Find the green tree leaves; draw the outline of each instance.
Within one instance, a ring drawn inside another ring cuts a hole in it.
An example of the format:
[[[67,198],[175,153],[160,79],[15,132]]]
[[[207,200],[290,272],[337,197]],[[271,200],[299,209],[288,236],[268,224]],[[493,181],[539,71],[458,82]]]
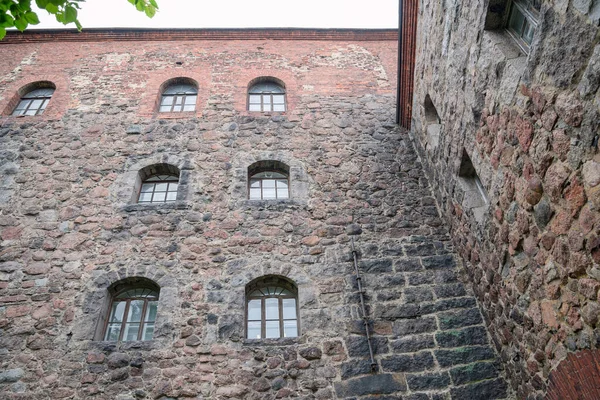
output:
[[[30,25],[34,25],[39,24],[39,19],[37,13],[32,8],[32,0],[0,0],[0,41],[6,34],[6,29],[14,27],[23,32]],[[50,14],[54,15],[57,21],[65,25],[74,23],[78,30],[83,29],[78,19],[78,12],[80,5],[86,0],[35,0],[35,4],[38,9],[47,11]],[[155,0],[126,0],[130,3],[135,6],[138,11],[143,12],[150,18],[154,17],[159,6]]]

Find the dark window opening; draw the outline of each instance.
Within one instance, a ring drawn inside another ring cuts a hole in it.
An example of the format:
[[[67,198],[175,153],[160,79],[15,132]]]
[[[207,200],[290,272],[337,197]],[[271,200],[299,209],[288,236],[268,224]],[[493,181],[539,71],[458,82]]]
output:
[[[440,124],[441,120],[433,103],[428,93],[425,98],[424,104],[425,116],[428,125],[429,124]]]
[[[465,195],[464,196],[464,203],[467,208],[476,208],[486,206],[488,203],[488,199],[487,192],[483,185],[467,152],[466,149],[463,149],[461,163],[458,176],[461,180]]]

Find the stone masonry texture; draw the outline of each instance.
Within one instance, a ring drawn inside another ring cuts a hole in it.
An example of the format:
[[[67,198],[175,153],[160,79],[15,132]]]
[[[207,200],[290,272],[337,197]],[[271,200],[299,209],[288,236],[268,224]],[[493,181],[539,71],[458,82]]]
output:
[[[397,44],[395,31],[349,40],[326,32],[314,33],[315,40],[294,40],[294,34],[279,33],[277,38],[244,40],[243,30],[221,39],[170,39],[159,32],[138,33],[134,40],[120,40],[117,30],[108,37],[88,32],[82,40],[72,34],[11,36],[0,45],[0,287],[0,397],[4,399],[419,399],[506,399],[512,395],[471,287],[464,281],[463,267],[409,135],[394,123]],[[297,339],[245,340],[245,286],[254,279],[267,275],[285,276],[298,286],[300,335]],[[110,286],[123,278],[148,278],[161,288],[153,341],[103,342],[99,318],[106,310]],[[277,160],[291,167],[291,200],[247,201],[247,167],[259,160]],[[181,169],[179,200],[165,205],[135,205],[134,183],[141,168],[160,163]],[[260,76],[273,76],[286,84],[288,112],[267,114],[246,112],[247,83]],[[174,116],[155,112],[161,84],[179,76],[198,82],[197,111]],[[9,115],[20,87],[39,80],[54,82],[56,90],[44,115],[18,118]],[[353,264],[352,237],[356,247],[377,370],[372,373]]]
[[[600,1],[542,1],[532,44],[527,55],[504,29],[486,29],[493,14],[506,16],[510,3],[505,1],[424,1],[420,6],[412,137],[449,229],[454,247],[462,260],[483,313],[486,325],[506,371],[509,383],[519,399],[597,399],[598,368],[588,368],[598,356],[600,341],[599,319],[600,257],[600,153],[598,142],[600,131],[600,52],[599,37]],[[469,189],[469,178],[458,174],[466,152],[487,194],[487,203],[474,202],[477,192]]]

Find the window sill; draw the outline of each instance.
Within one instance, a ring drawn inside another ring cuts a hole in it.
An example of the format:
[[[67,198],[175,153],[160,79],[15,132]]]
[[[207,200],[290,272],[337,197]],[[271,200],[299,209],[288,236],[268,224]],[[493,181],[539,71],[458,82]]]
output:
[[[94,341],[90,342],[90,346],[96,348],[103,350],[109,348],[113,348],[116,350],[146,350],[144,351],[154,350],[162,347],[160,341],[153,339],[154,340],[142,341],[123,341],[119,342],[115,341]]]
[[[201,113],[197,113],[196,111],[190,111],[186,112],[176,112],[172,113],[166,112],[162,112],[157,113],[157,118],[162,119],[187,119],[195,117],[201,117]]]
[[[156,203],[142,204],[138,203],[134,204],[129,204],[121,207],[121,211],[126,212],[151,211],[159,211],[182,210],[191,209],[192,206],[190,202],[186,201],[177,201],[169,203]]]
[[[244,339],[242,343],[245,346],[290,346],[299,344],[301,341],[301,337],[296,337],[292,338],[275,338],[269,339],[265,338],[261,339]]]
[[[285,209],[290,208],[305,207],[305,204],[295,199],[286,199],[264,200],[255,200],[247,199],[243,201],[243,206],[247,208],[258,209],[282,210]]]

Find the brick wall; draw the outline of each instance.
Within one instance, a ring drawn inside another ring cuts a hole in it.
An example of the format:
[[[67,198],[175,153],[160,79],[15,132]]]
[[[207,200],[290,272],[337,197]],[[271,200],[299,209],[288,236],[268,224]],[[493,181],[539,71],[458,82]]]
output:
[[[17,118],[3,115],[0,120],[3,181],[0,194],[0,328],[0,388],[3,398],[196,399],[351,398],[424,399],[505,398],[508,392],[473,294],[461,283],[460,265],[409,137],[394,124],[396,42],[392,40],[351,40],[313,32],[310,40],[180,39],[120,40],[46,41],[48,33],[0,45],[0,109],[5,109],[19,87],[41,75],[57,83],[56,97],[42,116]],[[248,282],[265,275],[283,276],[297,284],[301,337],[272,340],[245,340],[245,289]],[[161,287],[154,340],[144,342],[111,342],[100,340],[111,285],[128,278],[146,278]],[[290,167],[292,199],[283,201],[247,200],[247,167],[260,160],[278,160]],[[153,164],[169,164],[181,171],[179,201],[161,206],[135,204],[138,170]],[[285,82],[289,104],[287,113],[265,114],[246,112],[246,92],[249,81],[267,74]],[[186,76],[199,84],[197,111],[174,117],[156,113],[159,86],[167,79]],[[353,263],[351,238],[355,241],[364,287],[377,372],[371,368]]]

